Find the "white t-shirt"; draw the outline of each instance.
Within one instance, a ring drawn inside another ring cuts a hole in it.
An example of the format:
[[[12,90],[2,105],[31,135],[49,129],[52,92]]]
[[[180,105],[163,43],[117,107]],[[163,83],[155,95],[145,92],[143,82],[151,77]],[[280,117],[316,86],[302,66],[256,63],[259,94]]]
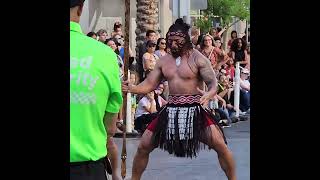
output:
[[[135,116],[135,118],[137,118],[144,114],[149,114],[149,112],[145,110],[145,108],[143,107],[150,108],[151,104],[151,103],[147,97],[145,95],[139,102],[137,108]],[[162,105],[161,98],[158,98],[159,104],[161,108]],[[155,99],[154,102],[155,104]]]
[[[244,89],[242,88],[241,87],[242,86],[250,87],[250,82],[248,80],[244,80],[240,79],[240,85],[240,89]]]

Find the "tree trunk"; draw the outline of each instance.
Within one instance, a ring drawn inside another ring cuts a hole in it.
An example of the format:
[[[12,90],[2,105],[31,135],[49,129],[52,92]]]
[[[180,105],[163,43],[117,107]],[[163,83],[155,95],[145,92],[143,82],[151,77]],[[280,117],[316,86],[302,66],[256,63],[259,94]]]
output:
[[[159,0],[137,0],[137,15],[136,19],[137,29],[135,30],[136,36],[136,60],[139,60],[139,46],[141,46],[144,42],[147,29],[148,30],[153,30],[157,31],[159,26],[158,17],[158,12],[159,12],[158,8],[158,4]]]
[[[128,77],[129,57],[129,44],[130,18],[130,0],[125,0],[125,32],[124,41],[125,39],[124,46],[125,49],[124,54],[124,79],[126,80],[130,78],[131,77]],[[132,104],[127,104],[127,97],[128,96],[124,95],[123,102],[123,115],[125,128],[123,130],[123,143],[121,155],[121,175],[123,179],[126,177],[126,159],[127,155],[126,144],[126,123],[127,116],[126,112],[127,106],[129,106]]]

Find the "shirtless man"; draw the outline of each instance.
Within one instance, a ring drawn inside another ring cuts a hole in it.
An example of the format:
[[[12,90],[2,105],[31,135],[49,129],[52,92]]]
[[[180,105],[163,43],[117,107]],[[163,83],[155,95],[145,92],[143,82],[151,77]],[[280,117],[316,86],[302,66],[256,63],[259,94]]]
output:
[[[222,130],[218,124],[203,106],[207,105],[209,100],[216,96],[217,84],[214,71],[209,60],[198,51],[192,48],[192,44],[188,33],[189,25],[185,24],[182,19],[178,19],[170,28],[166,36],[168,46],[171,50],[171,54],[162,57],[157,63],[154,69],[143,82],[136,86],[124,82],[122,85],[123,92],[129,92],[139,94],[145,94],[155,89],[159,82],[164,78],[169,82],[169,94],[168,104],[158,112],[158,116],[148,126],[142,137],[133,161],[132,176],[132,180],[140,180],[141,176],[147,165],[150,154],[154,148],[159,147],[178,157],[195,157],[201,148],[200,142],[202,142],[217,152],[220,164],[229,180],[236,180],[234,160],[231,152],[228,148]],[[208,92],[202,91],[204,81],[208,87]]]

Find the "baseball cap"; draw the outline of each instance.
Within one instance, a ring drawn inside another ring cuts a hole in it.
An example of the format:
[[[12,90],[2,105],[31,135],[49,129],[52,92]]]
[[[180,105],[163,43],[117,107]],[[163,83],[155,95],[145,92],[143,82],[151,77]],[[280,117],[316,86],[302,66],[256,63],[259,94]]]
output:
[[[74,7],[78,5],[79,5],[85,1],[86,0],[70,0],[70,8]]]

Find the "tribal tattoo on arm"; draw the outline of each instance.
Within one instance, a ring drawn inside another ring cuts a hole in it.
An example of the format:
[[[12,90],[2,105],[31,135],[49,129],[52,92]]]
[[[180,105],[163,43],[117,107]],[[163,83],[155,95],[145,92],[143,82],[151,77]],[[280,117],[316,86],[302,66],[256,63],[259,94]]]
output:
[[[216,75],[211,65],[211,63],[208,59],[201,55],[198,55],[198,56],[195,61],[198,67],[200,74],[201,77],[208,87],[209,91],[213,91],[215,92],[217,88],[217,82]]]

